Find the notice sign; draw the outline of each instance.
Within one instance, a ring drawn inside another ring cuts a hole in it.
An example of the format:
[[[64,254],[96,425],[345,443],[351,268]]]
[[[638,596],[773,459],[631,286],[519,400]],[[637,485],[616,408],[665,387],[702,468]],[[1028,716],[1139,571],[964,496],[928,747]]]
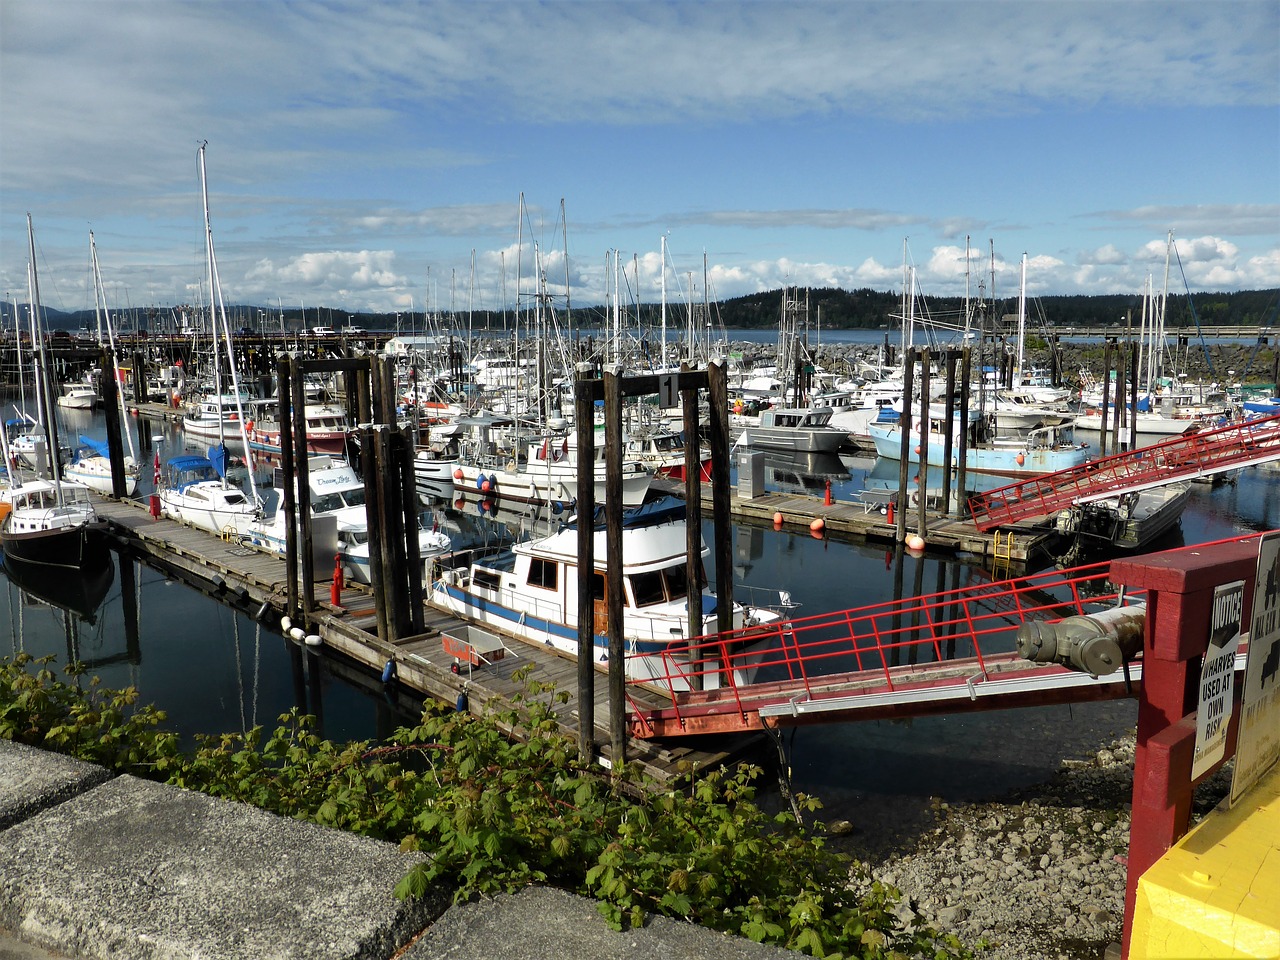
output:
[[[1210,634],[1201,672],[1196,720],[1196,735],[1191,776],[1194,781],[1222,759],[1225,753],[1226,735],[1233,708],[1234,663],[1240,639],[1245,581],[1236,581],[1216,587],[1212,606]]]
[[[1271,533],[1261,537],[1253,605],[1230,802],[1235,803],[1280,759],[1280,534]]]

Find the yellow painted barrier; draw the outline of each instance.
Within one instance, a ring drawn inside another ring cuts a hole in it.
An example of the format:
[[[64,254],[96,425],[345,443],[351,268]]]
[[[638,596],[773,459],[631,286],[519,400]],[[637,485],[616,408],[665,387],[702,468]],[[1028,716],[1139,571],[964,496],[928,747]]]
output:
[[[1232,809],[1220,806],[1185,836],[1139,879],[1128,956],[1132,960],[1188,958],[1280,958],[1280,767],[1274,768]]]

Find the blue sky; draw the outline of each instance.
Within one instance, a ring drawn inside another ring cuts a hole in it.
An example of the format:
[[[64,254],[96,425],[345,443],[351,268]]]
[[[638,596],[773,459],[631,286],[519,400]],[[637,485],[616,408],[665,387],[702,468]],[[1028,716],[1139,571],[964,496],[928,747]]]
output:
[[[659,300],[665,235],[667,300],[720,299],[790,285],[901,290],[906,259],[924,296],[990,293],[1002,298],[1016,295],[1020,258],[1028,256],[1028,294],[1139,293],[1148,281],[1163,287],[1167,233],[1178,245],[1169,292],[1280,287],[1280,3],[1273,2],[726,2],[547,2],[339,3],[5,0],[0,6],[0,296],[26,299],[26,212],[34,219],[42,302],[60,310],[93,305],[87,234],[93,229],[111,309],[201,302],[205,270],[197,145],[205,140],[212,227],[224,300],[352,310],[496,309],[532,287],[536,255],[550,293],[583,305],[607,302],[621,262],[620,300]]]

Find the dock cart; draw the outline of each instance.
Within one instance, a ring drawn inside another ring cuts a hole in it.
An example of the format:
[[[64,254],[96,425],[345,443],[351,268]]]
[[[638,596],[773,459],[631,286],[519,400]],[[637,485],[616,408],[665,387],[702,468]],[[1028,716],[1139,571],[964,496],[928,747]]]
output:
[[[441,637],[445,654],[454,658],[451,669],[456,673],[460,672],[462,664],[466,663],[468,676],[474,667],[491,666],[504,659],[509,652],[514,657],[515,653],[507,648],[500,637],[484,629],[474,625],[467,625],[441,633]]]

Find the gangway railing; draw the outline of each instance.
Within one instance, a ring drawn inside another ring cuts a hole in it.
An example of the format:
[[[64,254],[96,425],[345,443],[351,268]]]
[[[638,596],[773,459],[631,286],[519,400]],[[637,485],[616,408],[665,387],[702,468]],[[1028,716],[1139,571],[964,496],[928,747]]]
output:
[[[1022,480],[1005,486],[974,494],[968,501],[974,523],[983,533],[1034,518],[1049,516],[1064,508],[1184,480],[1189,480],[1280,459],[1280,414],[1237,422],[1221,427],[1187,434],[1126,452],[1110,455],[1065,470]]]
[[[644,654],[628,660],[628,676],[646,676],[629,682],[659,689],[671,698],[670,706],[641,707],[637,698],[629,698],[629,723],[632,736],[652,738],[758,729],[764,724],[784,725],[1076,701],[1129,695],[1128,682],[1138,676],[1136,670],[1095,678],[1052,663],[1032,663],[1017,655],[1017,629],[1026,621],[1054,621],[1145,601],[1145,591],[1124,588],[1110,581],[1111,560],[1081,566],[971,585],[846,610],[791,619],[701,638],[662,655]],[[1247,534],[1215,542],[1235,543],[1256,535]],[[700,658],[689,658],[689,650],[701,650]]]

